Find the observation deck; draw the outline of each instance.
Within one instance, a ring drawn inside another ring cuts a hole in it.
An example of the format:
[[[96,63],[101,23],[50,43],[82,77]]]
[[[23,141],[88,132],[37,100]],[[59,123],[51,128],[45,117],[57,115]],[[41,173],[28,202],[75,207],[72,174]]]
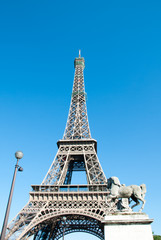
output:
[[[100,184],[98,185],[31,185],[32,189],[32,191],[30,193],[36,192],[34,193],[45,193],[43,192],[49,193],[47,192],[54,193],[61,192],[61,193],[65,192],[69,193],[68,192],[72,193],[71,192],[77,193],[80,192],[105,192],[107,194],[108,191],[107,186],[106,184]]]

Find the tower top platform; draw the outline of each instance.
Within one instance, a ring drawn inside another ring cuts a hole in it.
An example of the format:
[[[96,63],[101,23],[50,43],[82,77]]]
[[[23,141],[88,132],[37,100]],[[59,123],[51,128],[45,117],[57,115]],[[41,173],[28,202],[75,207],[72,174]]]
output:
[[[83,57],[81,57],[81,52],[79,49],[79,56],[80,57],[76,58],[75,57],[74,64],[75,69],[77,66],[81,67],[82,66],[84,70],[85,66],[85,61]]]

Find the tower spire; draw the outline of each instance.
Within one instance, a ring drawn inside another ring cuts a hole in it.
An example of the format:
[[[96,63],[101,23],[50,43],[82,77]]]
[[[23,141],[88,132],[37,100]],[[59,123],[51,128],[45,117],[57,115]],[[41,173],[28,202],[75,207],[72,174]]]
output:
[[[74,61],[75,71],[73,87],[71,101],[69,113],[65,131],[64,134],[63,139],[90,139],[91,137],[88,121],[87,111],[86,102],[86,96],[84,82],[84,78],[83,71],[85,66],[85,62],[83,57],[81,57],[81,52],[79,49],[79,57],[74,59],[76,60]]]

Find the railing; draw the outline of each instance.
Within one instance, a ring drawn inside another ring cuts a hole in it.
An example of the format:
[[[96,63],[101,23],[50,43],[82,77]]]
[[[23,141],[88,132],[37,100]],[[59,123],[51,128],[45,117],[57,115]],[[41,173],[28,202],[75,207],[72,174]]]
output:
[[[108,191],[107,186],[108,185],[102,184],[100,185],[32,185],[32,192],[97,192]]]

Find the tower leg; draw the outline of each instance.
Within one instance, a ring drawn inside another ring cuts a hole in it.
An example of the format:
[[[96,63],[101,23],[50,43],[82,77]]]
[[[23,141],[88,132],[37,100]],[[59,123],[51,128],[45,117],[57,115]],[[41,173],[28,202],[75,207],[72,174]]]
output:
[[[146,214],[142,213],[141,214],[137,213],[118,213],[111,215],[105,216],[104,225],[104,230],[105,240],[132,240],[142,240],[144,239],[149,240],[153,240],[151,225],[150,225],[153,221],[153,220],[149,218]]]

